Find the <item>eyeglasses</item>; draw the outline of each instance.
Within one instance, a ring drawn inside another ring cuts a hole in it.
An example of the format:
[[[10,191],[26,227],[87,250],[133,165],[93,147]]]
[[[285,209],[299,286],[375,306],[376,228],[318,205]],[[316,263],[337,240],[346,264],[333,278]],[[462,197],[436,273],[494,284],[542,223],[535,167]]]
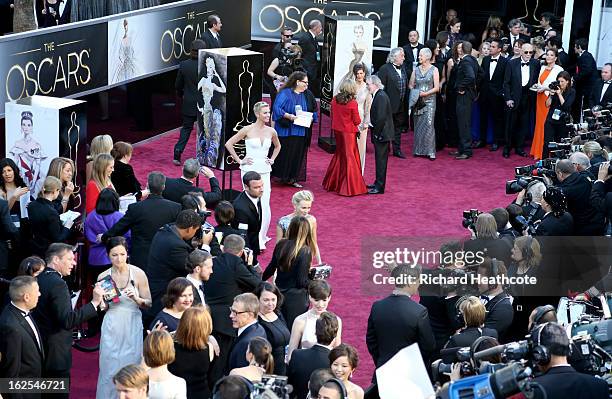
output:
[[[250,313],[247,311],[238,311],[234,310],[231,306],[230,308],[229,306],[230,314],[241,315],[239,314]]]
[[[308,85],[310,83],[307,81],[300,80],[299,82],[303,83]]]
[[[534,51],[525,51],[522,53],[527,54],[534,54]]]

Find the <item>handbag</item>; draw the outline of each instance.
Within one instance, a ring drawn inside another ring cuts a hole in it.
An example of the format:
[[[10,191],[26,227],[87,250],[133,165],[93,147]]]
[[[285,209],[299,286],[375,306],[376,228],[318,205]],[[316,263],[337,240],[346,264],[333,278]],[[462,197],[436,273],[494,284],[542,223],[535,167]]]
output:
[[[309,279],[312,280],[324,280],[330,277],[332,271],[332,267],[328,264],[324,263],[321,264],[313,267],[309,270]]]

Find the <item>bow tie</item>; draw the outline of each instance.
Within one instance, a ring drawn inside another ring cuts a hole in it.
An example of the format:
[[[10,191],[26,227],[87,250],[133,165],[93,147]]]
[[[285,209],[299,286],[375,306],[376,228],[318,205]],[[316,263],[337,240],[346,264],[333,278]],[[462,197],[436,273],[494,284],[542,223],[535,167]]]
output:
[[[21,311],[21,315],[22,314],[24,318],[30,317],[31,316],[31,312],[25,312]]]
[[[480,298],[479,298],[482,304],[485,305],[490,301],[489,297],[485,295],[481,295]]]
[[[603,81],[603,84],[612,84],[612,80],[605,80],[607,81]]]
[[[398,66],[394,64],[392,65],[396,68],[394,69],[401,70],[402,69],[401,65],[399,66]]]
[[[523,62],[525,63],[521,62],[521,67],[528,66],[529,66],[529,63],[527,62]]]
[[[498,62],[498,59],[491,59],[490,62]]]
[[[418,48],[418,46],[411,46],[411,47],[413,50]]]

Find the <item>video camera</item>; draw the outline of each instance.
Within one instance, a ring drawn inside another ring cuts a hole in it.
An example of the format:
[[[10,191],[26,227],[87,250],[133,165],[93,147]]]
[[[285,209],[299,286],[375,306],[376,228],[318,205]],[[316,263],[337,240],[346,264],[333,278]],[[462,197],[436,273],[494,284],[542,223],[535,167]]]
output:
[[[293,387],[287,383],[288,381],[288,376],[268,375],[264,374],[261,379],[261,381],[254,384],[254,388],[250,398],[255,399],[289,399],[289,395],[293,392]]]

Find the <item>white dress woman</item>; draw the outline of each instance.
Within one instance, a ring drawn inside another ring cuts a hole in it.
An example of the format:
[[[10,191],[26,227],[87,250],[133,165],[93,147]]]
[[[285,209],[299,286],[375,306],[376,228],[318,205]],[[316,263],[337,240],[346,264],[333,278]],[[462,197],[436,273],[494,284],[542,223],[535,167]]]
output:
[[[27,110],[21,113],[21,131],[23,139],[16,141],[13,146],[8,152],[8,156],[15,161],[19,169],[20,174],[28,187],[32,199],[35,199],[41,187],[45,177],[45,173],[42,169],[41,164],[43,160],[47,158],[39,142],[36,141],[33,136],[33,114]]]
[[[255,123],[247,126],[240,130],[226,142],[225,146],[235,162],[240,165],[241,173],[241,177],[250,171],[258,172],[262,177],[264,184],[264,192],[261,198],[262,214],[262,222],[259,236],[260,248],[265,250],[265,245],[270,239],[267,235],[271,219],[270,199],[271,193],[271,187],[270,178],[271,166],[281,150],[281,146],[277,133],[273,128],[266,125],[270,120],[270,106],[264,102],[259,102],[254,105],[253,109],[257,119]],[[244,144],[245,154],[243,158],[238,155],[235,147],[240,148],[239,142],[244,139]],[[272,155],[268,157],[271,145],[275,145]]]
[[[202,116],[203,133],[198,140],[198,158],[201,164],[213,167],[217,167],[222,128],[222,117],[220,109],[213,109],[212,100],[215,92],[222,93],[226,93],[226,86],[216,70],[215,63],[213,58],[207,58],[205,62],[206,68],[206,75],[202,77],[198,83],[198,88],[201,92],[203,97],[203,108],[198,105],[198,109]],[[220,83],[217,86],[216,82]]]

